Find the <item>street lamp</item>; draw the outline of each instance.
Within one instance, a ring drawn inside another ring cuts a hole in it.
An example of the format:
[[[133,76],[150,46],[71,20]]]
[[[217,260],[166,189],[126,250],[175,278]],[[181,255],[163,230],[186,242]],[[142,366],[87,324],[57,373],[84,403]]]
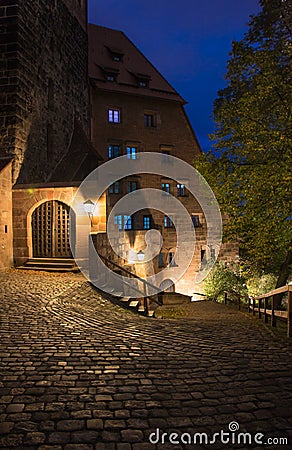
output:
[[[88,215],[89,216],[91,225],[92,225],[92,221],[93,213],[94,210],[96,205],[89,199],[83,203],[84,210]]]
[[[145,261],[144,260],[145,255],[144,253],[141,249],[137,254],[137,258],[139,262]]]

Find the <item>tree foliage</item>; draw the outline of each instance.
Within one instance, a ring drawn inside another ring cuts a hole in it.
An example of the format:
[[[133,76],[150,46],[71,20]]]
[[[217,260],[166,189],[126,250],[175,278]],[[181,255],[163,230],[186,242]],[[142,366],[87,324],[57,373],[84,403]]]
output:
[[[225,239],[235,239],[239,241],[242,254],[249,262],[264,270],[282,273],[280,285],[286,281],[289,267],[292,262],[291,239],[291,220],[292,216],[291,203],[291,164],[292,160],[291,145],[291,55],[292,3],[287,0],[260,0],[261,10],[257,16],[251,17],[248,30],[241,42],[233,42],[226,75],[227,85],[220,91],[214,105],[215,132],[213,136],[213,150],[196,160],[196,168],[204,175],[215,191],[222,210],[228,214],[229,219],[225,228]]]

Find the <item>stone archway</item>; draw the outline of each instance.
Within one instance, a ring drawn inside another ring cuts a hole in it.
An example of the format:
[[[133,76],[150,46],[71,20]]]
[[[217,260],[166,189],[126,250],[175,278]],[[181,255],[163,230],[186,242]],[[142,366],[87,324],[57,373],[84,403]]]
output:
[[[175,286],[172,280],[170,279],[164,279],[161,283],[159,287],[162,291],[167,292],[175,292]]]
[[[68,205],[58,200],[51,200],[42,203],[35,209],[31,216],[32,238],[32,242],[33,258],[72,258],[69,240],[69,235],[70,221],[73,220],[75,224],[75,215]]]

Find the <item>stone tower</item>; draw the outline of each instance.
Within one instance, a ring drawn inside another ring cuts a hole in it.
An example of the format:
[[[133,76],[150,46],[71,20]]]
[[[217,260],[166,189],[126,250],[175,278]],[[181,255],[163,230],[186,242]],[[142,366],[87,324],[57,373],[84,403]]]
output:
[[[0,156],[13,156],[13,182],[19,184],[45,182],[68,148],[76,121],[81,125],[88,136],[89,129],[88,62],[87,16],[87,0],[2,0],[0,4],[0,45],[1,49],[0,70],[0,94],[1,98],[0,117]]]

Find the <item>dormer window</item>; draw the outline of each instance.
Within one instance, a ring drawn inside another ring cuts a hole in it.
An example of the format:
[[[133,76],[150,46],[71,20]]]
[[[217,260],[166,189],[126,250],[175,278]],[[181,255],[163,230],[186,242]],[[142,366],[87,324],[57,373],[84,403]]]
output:
[[[113,82],[117,82],[119,73],[119,70],[114,68],[102,67],[102,69],[104,73],[106,81]]]
[[[149,80],[144,80],[140,79],[142,80],[138,80],[138,86],[144,88],[148,88],[149,86]]]
[[[107,47],[108,50],[110,55],[111,59],[116,62],[122,62],[123,60],[124,53],[119,49]]]
[[[114,82],[118,81],[117,80],[117,74],[112,73],[108,73],[106,76],[107,81]]]
[[[136,78],[137,86],[143,88],[149,88],[149,83],[151,79],[151,77],[147,74],[136,73],[132,73],[135,78]]]

